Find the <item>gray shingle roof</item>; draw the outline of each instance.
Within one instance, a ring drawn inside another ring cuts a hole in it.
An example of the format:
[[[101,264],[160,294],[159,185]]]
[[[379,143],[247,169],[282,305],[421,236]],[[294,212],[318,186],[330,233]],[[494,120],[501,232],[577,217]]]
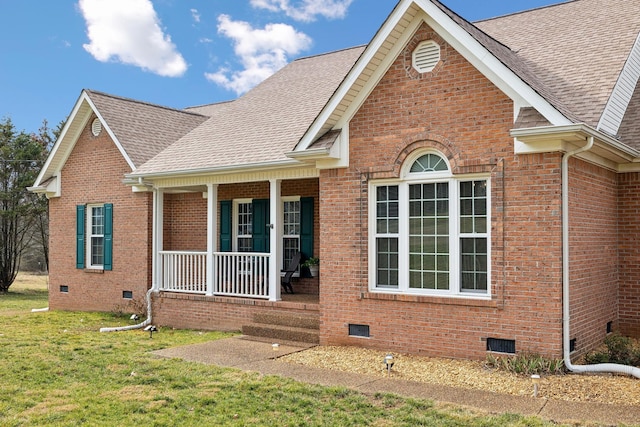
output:
[[[528,85],[570,120],[596,127],[640,29],[640,0],[576,0],[483,21],[472,24],[437,1],[432,1],[438,7]],[[188,129],[197,119],[181,129],[188,130],[171,141],[168,135],[162,142],[166,148],[139,168],[134,174],[148,174],[202,170],[291,160],[284,155],[295,147],[363,52],[364,46],[298,60],[293,62],[240,98],[230,102],[194,107],[185,111],[210,116],[205,122]],[[150,132],[137,126],[138,120],[131,121],[132,114],[124,112],[118,117],[122,122],[115,125],[127,140],[148,140],[142,133]],[[548,123],[539,113],[526,110],[520,116],[515,126],[530,126]],[[629,112],[620,130],[635,134],[635,116]],[[147,146],[138,142],[130,149],[135,153]],[[633,106],[640,102],[637,94],[632,101]],[[154,150],[144,153],[148,159]],[[145,157],[141,151],[138,158]]]
[[[193,112],[182,111],[111,95],[95,91],[86,90],[87,94],[109,126],[133,163],[137,166],[142,165],[185,134],[207,120],[206,116]]]
[[[328,54],[305,58],[294,61],[240,98],[231,102],[202,107],[211,117],[204,123],[183,137],[138,169],[135,173],[153,174],[168,171],[189,171],[267,162],[290,161],[284,154],[293,149],[359,57],[364,48],[358,47]]]
[[[640,30],[640,0],[576,0],[568,2],[478,22],[474,25],[511,49],[528,71],[525,81],[535,88],[540,86],[545,88],[541,94],[558,109],[570,111],[569,118],[596,127],[615,84]]]

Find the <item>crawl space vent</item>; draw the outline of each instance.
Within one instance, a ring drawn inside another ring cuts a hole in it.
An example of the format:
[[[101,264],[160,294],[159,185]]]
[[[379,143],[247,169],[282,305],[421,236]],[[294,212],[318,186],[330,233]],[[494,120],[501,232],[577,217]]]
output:
[[[487,351],[503,353],[515,354],[516,351],[515,346],[515,340],[500,339],[492,338],[487,338]]]
[[[132,299],[133,297],[133,292],[131,291],[123,291],[122,293],[122,297],[125,299]]]
[[[99,119],[97,118],[95,118],[92,123],[91,128],[92,133],[94,136],[98,136],[101,133],[102,129],[102,125]]]
[[[412,64],[414,69],[421,73],[431,72],[436,66],[440,60],[440,47],[434,40],[428,40],[420,43],[413,52],[412,57]]]
[[[362,337],[370,337],[369,325],[368,325],[349,324],[349,336]]]

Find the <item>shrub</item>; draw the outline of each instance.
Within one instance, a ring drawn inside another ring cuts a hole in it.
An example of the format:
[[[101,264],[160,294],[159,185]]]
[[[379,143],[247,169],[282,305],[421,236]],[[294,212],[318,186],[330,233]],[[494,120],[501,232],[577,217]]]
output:
[[[523,353],[515,356],[498,356],[491,354],[487,354],[487,366],[496,369],[503,370],[517,374],[531,375],[532,374],[563,374],[565,371],[563,359],[548,359],[536,354]]]
[[[585,362],[588,364],[609,363],[613,363],[636,366],[640,366],[640,348],[635,348],[633,340],[617,333],[613,333],[605,338],[604,343],[607,349],[602,351],[596,351],[585,354]]]

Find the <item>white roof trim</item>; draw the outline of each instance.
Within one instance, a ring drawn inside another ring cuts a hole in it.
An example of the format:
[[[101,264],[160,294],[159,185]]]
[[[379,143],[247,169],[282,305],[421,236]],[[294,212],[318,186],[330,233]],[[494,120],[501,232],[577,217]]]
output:
[[[640,76],[640,33],[633,46],[621,73],[608,101],[603,113],[597,126],[597,129],[606,132],[611,135],[617,135],[625,114],[634,92]]]
[[[35,188],[40,187],[44,181],[54,176],[58,176],[72,151],[82,131],[88,122],[92,112],[98,117],[117,147],[130,167],[132,171],[135,170],[135,166],[94,104],[85,90],[83,90],[68,118],[65,124],[33,186]]]
[[[462,55],[494,84],[520,105],[532,106],[554,125],[568,125],[573,123],[499,60],[472,36],[429,0],[402,0],[394,10],[370,43],[338,89],[301,140],[295,151],[305,150],[314,140],[351,88],[413,4],[422,9],[427,14],[417,17],[430,26],[448,43]],[[363,91],[370,92],[377,83],[376,78],[371,78]],[[352,115],[360,107],[351,105],[349,111]],[[420,22],[416,22],[406,28],[415,30]],[[391,50],[389,54],[398,52],[404,45]],[[358,102],[364,102],[365,97],[359,97]],[[406,42],[409,34],[401,39]],[[379,71],[378,79],[384,74]],[[388,60],[382,63],[387,66]]]

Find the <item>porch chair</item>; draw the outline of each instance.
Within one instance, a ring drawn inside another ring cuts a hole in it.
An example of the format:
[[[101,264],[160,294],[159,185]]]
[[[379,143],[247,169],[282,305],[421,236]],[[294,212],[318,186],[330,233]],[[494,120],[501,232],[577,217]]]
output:
[[[286,269],[281,271],[285,274],[281,278],[281,285],[286,293],[294,294],[291,282],[293,275],[297,270],[300,263],[302,254],[298,251],[294,256],[289,264]]]

